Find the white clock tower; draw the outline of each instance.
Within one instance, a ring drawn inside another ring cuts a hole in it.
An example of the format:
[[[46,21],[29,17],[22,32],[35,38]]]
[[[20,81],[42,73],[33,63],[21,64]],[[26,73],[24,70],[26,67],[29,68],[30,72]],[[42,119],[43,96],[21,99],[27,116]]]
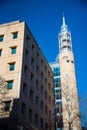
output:
[[[78,96],[77,87],[75,71],[74,62],[74,58],[72,49],[72,45],[71,34],[68,30],[68,28],[65,22],[65,18],[63,16],[63,23],[61,27],[61,33],[59,35],[59,59],[60,69],[61,83],[61,87],[62,103],[62,110],[63,118],[64,130],[81,130],[81,124],[79,108]]]

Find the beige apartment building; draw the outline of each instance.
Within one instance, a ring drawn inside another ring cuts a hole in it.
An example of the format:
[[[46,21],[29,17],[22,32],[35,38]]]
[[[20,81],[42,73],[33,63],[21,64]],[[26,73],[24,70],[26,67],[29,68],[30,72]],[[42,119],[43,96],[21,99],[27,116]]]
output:
[[[6,96],[6,100],[2,102],[4,102],[4,111],[0,116],[0,129],[3,130],[54,130],[54,106],[53,85],[53,77],[51,69],[40,49],[40,48],[34,38],[30,31],[25,22],[16,21],[14,22],[8,23],[0,25],[0,75],[7,81],[8,85],[8,92]]]

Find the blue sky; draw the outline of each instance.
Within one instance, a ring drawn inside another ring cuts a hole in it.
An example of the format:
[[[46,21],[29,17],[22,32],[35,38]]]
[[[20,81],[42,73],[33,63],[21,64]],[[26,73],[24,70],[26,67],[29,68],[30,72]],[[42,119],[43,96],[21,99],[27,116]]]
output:
[[[60,31],[62,22],[62,17],[64,11],[66,22],[70,31],[72,35],[72,40],[73,50],[75,58],[77,80],[79,93],[81,94],[87,92],[87,46],[87,4],[86,0],[0,0],[0,24],[5,23],[16,20],[26,21],[27,24],[36,40],[40,47],[48,62],[52,62],[55,61],[56,55],[57,55],[59,51],[58,40],[58,35]]]

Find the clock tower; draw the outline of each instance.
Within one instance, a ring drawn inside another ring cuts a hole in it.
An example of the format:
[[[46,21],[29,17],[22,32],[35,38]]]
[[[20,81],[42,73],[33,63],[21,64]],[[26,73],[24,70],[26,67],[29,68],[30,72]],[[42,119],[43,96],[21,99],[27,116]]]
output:
[[[62,103],[62,114],[63,118],[64,130],[81,130],[81,122],[79,108],[78,95],[76,79],[75,70],[74,57],[72,49],[72,43],[71,34],[68,30],[68,28],[65,22],[65,18],[63,16],[63,23],[61,27],[61,31],[59,35],[59,59],[60,69],[61,83],[61,87]]]

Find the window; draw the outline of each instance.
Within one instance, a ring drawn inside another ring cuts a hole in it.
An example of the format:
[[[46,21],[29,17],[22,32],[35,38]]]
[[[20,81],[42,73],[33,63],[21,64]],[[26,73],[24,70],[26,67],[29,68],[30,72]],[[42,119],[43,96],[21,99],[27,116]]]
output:
[[[45,72],[47,72],[47,66],[45,64]]]
[[[18,37],[18,32],[11,33],[13,34],[13,39],[17,39]]]
[[[45,97],[47,100],[47,92],[45,90]]]
[[[50,71],[48,71],[48,76],[50,79]]]
[[[39,86],[39,82],[40,81],[36,80],[36,85],[37,89]]]
[[[31,62],[31,66],[34,67],[34,59],[32,57]]]
[[[74,63],[72,60],[71,63]]]
[[[18,47],[11,47],[11,54],[16,54],[16,48]]]
[[[43,119],[41,117],[40,122],[40,127],[43,128]]]
[[[28,68],[26,64],[24,68],[24,73],[27,74],[28,74]]]
[[[48,130],[48,125],[49,124],[45,123],[45,130]]]
[[[34,92],[31,90],[30,91],[30,99],[33,101]]]
[[[0,57],[2,54],[2,49],[0,49]]]
[[[12,71],[13,71],[15,67],[15,63],[9,63],[9,70]]]
[[[43,68],[43,60],[41,58],[41,65]]]
[[[40,107],[43,111],[43,101],[41,101],[40,103]]]
[[[34,75],[35,74],[31,73],[31,81],[34,82]]]
[[[39,61],[40,54],[39,56],[39,52],[38,53],[37,51],[36,56]]]
[[[36,104],[39,105],[39,98],[40,97],[36,96],[35,101]]]
[[[40,70],[39,66],[36,66],[36,72],[39,73],[40,71]]]
[[[29,52],[26,48],[25,53],[25,57],[28,58],[29,54]]]
[[[6,101],[5,104],[5,109],[3,110],[8,111],[10,110],[10,107],[11,101]]]
[[[60,78],[54,78],[54,87],[56,88],[57,87],[61,87],[61,83]]]
[[[48,114],[48,109],[46,105],[45,108],[45,113]]]
[[[55,76],[59,76],[60,74],[60,69],[61,68],[57,67],[53,69],[53,75]]]
[[[4,38],[4,35],[0,35],[0,42],[2,42]]]
[[[47,86],[47,78],[45,78],[45,83]]]
[[[29,119],[31,123],[33,119],[33,113],[32,109],[29,109]]]
[[[27,84],[25,82],[23,85],[23,92],[26,93],[27,91]]]
[[[32,46],[32,50],[34,53],[35,49],[35,46],[33,44]]]
[[[41,78],[43,81],[43,72],[41,72]]]
[[[55,94],[56,100],[61,99],[61,90],[60,89],[56,89],[55,92]]]
[[[26,112],[26,104],[24,103],[22,103],[21,112],[25,118]]]
[[[49,109],[49,118],[51,118],[51,111]]]
[[[51,105],[51,97],[49,95],[49,102]]]
[[[48,87],[50,91],[51,86],[49,82]]]
[[[12,89],[13,85],[13,80],[9,81],[7,81],[8,85],[7,89],[8,87],[8,89]]]
[[[69,60],[66,61],[69,63]]]
[[[41,88],[41,93],[43,93],[44,89],[42,85]]]
[[[39,118],[38,114],[35,114],[35,124],[37,127],[39,122]]]

